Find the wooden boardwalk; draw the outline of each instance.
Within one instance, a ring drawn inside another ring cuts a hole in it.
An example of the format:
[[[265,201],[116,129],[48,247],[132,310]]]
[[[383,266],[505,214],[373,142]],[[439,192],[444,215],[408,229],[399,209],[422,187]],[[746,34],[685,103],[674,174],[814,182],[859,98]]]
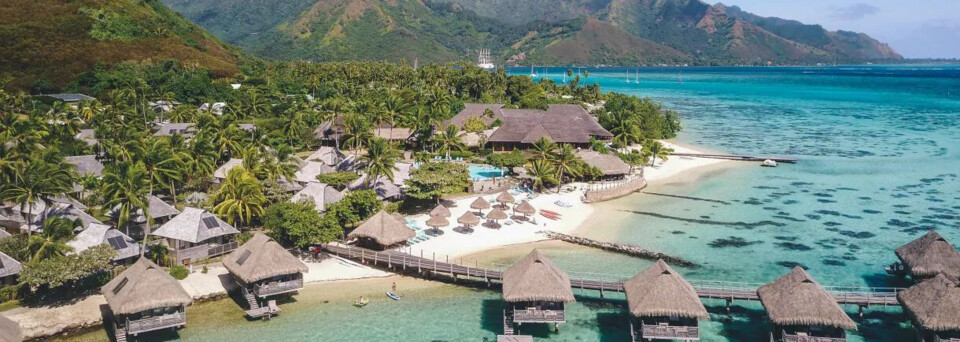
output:
[[[779,163],[788,163],[793,164],[798,162],[797,158],[784,157],[756,156],[724,154],[712,154],[690,153],[671,153],[670,156],[682,156],[703,158],[720,159],[743,161],[756,161],[761,162],[769,159]]]
[[[451,263],[447,260],[417,256],[394,250],[378,252],[361,248],[330,244],[323,247],[328,253],[353,260],[382,266],[397,270],[401,270],[447,274],[454,278],[463,277],[482,279],[487,282],[502,282],[502,271],[497,269]],[[896,295],[903,288],[841,287],[825,286],[823,287],[834,296],[839,304],[857,305],[861,308],[875,306],[900,306]],[[704,281],[692,280],[691,283],[701,298],[724,299],[729,303],[734,300],[741,300],[758,301],[757,288],[763,284],[758,284],[718,281]],[[602,298],[605,292],[623,292],[623,282],[630,277],[612,275],[592,274],[580,274],[568,272],[571,279],[571,286],[575,289],[599,291]]]

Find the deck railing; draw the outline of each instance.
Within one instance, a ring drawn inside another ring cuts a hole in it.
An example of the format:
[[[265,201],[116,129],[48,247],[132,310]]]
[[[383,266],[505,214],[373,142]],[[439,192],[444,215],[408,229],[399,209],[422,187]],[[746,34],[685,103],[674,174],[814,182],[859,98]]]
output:
[[[959,337],[953,338],[955,337],[947,338],[941,338],[940,336],[934,335],[934,337],[933,342],[960,342],[960,337]]]
[[[232,241],[221,245],[210,247],[208,251],[208,257],[213,257],[228,253],[238,248],[239,244],[237,241]]]
[[[176,313],[134,320],[127,319],[126,325],[128,333],[134,335],[145,332],[175,327],[184,326],[186,322],[186,312],[176,312]]]
[[[295,291],[303,288],[303,278],[298,278],[292,280],[271,282],[264,284],[255,285],[253,291],[256,296],[263,297],[285,293]]]
[[[565,322],[565,315],[564,310],[541,310],[519,309],[514,309],[513,321],[519,323],[561,323]]]
[[[693,326],[681,326],[659,325],[650,325],[644,324],[641,328],[641,337],[644,339],[671,339],[694,340],[699,340],[700,336],[699,331],[699,327]]]
[[[847,339],[844,337],[825,337],[804,335],[790,334],[783,332],[783,341],[786,342],[845,342]]]

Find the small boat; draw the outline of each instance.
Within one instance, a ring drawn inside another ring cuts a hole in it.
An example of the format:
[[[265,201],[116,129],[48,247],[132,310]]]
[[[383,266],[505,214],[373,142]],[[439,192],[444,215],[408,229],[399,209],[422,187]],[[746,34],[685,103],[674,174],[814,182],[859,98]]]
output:
[[[541,214],[545,213],[554,216],[558,216],[556,217],[562,216],[560,213],[548,210],[543,209],[539,211],[541,211]]]
[[[559,216],[555,214],[552,214],[547,212],[541,211],[540,214],[546,218],[547,218],[551,220],[558,220],[559,218]]]
[[[778,165],[776,161],[769,159],[767,159],[762,162],[761,166],[768,167],[777,167]]]
[[[353,303],[354,306],[359,307],[363,307],[369,303],[369,299],[363,298]]]
[[[403,297],[399,295],[392,292],[386,292],[386,295],[390,298],[394,300],[399,300]]]

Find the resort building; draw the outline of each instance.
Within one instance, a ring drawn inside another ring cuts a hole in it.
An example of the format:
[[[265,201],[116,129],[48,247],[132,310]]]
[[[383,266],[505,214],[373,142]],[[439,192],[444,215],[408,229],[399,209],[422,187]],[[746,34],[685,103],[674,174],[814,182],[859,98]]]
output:
[[[895,250],[895,254],[901,261],[890,266],[889,273],[909,275],[913,280],[920,281],[931,278],[941,273],[948,275],[953,279],[960,279],[960,253],[953,246],[934,230],[930,230],[924,235]]]
[[[112,318],[116,341],[126,341],[128,337],[158,330],[183,327],[186,323],[186,314],[185,307],[193,302],[191,297],[176,280],[165,270],[146,258],[140,258],[139,260],[101,288],[113,317],[105,317],[104,321]]]
[[[413,139],[413,131],[408,128],[396,127],[393,125],[385,124],[374,128],[373,135],[376,137],[384,139],[389,141],[400,142],[405,142]]]
[[[332,173],[338,171],[335,166],[328,165],[320,161],[311,161],[307,160],[294,174],[294,180],[303,184],[311,182],[318,182],[316,177],[322,174]]]
[[[499,120],[503,124],[491,134],[487,140],[494,152],[511,151],[515,149],[525,149],[540,138],[545,137],[556,143],[565,144],[571,144],[578,147],[588,147],[591,138],[599,140],[608,140],[614,136],[601,126],[595,117],[589,114],[583,107],[578,105],[556,104],[550,105],[547,110],[525,109],[506,109],[501,105],[490,105],[468,104],[464,109],[447,123],[461,126],[471,118],[476,117],[489,125]]]
[[[73,137],[76,139],[83,142],[88,146],[93,146],[99,142],[96,138],[94,129],[82,129]]]
[[[314,136],[319,140],[325,142],[334,142],[338,140],[342,140],[343,135],[345,134],[345,130],[343,122],[343,117],[340,117],[335,120],[330,120],[322,122],[314,131]]]
[[[326,165],[334,167],[342,162],[346,157],[340,150],[334,147],[328,146],[322,146],[305,159],[308,161],[314,161],[321,162]]]
[[[165,239],[171,257],[179,264],[188,265],[199,260],[214,257],[228,253],[236,249],[238,245],[236,241],[232,241],[232,236],[240,233],[238,230],[220,219],[213,214],[202,209],[187,207],[178,215],[158,228],[151,234]]]
[[[87,229],[77,234],[74,239],[65,244],[73,248],[73,253],[80,253],[92,247],[105,244],[116,250],[117,254],[113,260],[117,263],[124,263],[131,262],[140,255],[141,247],[139,243],[118,230],[102,224],[91,224]]]
[[[0,287],[9,285],[13,285],[17,283],[16,279],[22,270],[22,266],[20,262],[7,255],[0,251]]]
[[[230,171],[235,168],[243,165],[243,159],[235,158],[231,158],[217,169],[214,172],[214,183],[220,183],[226,179]],[[291,182],[281,176],[277,183],[286,192],[294,192],[302,190],[303,186],[295,182]]]
[[[64,102],[73,106],[81,102],[92,102],[96,100],[96,98],[80,93],[56,93],[52,94],[46,94],[36,95],[39,97],[45,97]]]
[[[198,109],[199,112],[209,112],[215,115],[222,115],[225,109],[227,109],[227,103],[223,102],[216,102],[214,103],[203,103]]]
[[[760,300],[765,309],[772,324],[771,341],[778,342],[808,341],[827,342],[841,342],[846,341],[846,330],[856,330],[856,325],[837,303],[835,298],[818,284],[803,268],[797,266],[789,273],[771,283],[761,286],[757,291]]]
[[[104,165],[96,159],[96,155],[82,155],[80,156],[70,156],[64,157],[65,162],[74,165],[78,174],[82,176],[88,176],[101,177],[104,169]]]
[[[60,217],[68,219],[72,221],[78,221],[82,224],[76,229],[78,231],[86,229],[92,224],[101,224],[103,223],[85,212],[86,206],[71,198],[67,197],[53,197],[49,206],[43,201],[36,202],[32,207],[22,208],[19,204],[11,203],[6,203],[0,204],[0,226],[4,229],[13,234],[20,232],[25,232],[29,229],[34,233],[38,233],[42,232],[42,220],[54,217]]]
[[[303,288],[303,273],[310,271],[306,265],[276,242],[262,233],[256,233],[251,239],[229,255],[223,259],[223,264],[234,277],[240,288],[243,296],[248,302],[249,308],[247,315],[254,318],[275,314],[276,304],[268,302],[264,307],[264,303],[269,297],[293,293]]]
[[[405,218],[399,214],[395,213],[391,214],[381,210],[368,219],[358,227],[348,234],[348,238],[358,240],[358,245],[365,245],[383,250],[395,245],[403,243],[416,236],[416,232],[407,226]]]
[[[344,197],[344,193],[337,190],[333,187],[323,183],[315,182],[309,182],[305,187],[294,195],[290,200],[290,202],[300,202],[305,201],[313,204],[315,209],[320,213],[325,212],[327,205],[338,202]]]
[[[443,121],[443,126],[454,125],[463,128],[465,123],[472,118],[477,118],[487,126],[493,125],[495,121],[499,120],[502,122],[504,118],[503,110],[504,104],[484,104],[468,103],[459,113],[452,118],[444,122]]]
[[[386,177],[379,177],[374,181],[367,183],[367,174],[361,174],[360,178],[349,184],[347,188],[352,191],[363,190],[373,190],[381,200],[397,200],[401,198],[403,194],[400,186],[396,182],[397,177],[395,177],[395,182]]]
[[[586,164],[594,167],[601,171],[604,179],[621,179],[630,174],[631,170],[631,167],[620,159],[617,155],[611,153],[605,154],[589,149],[579,149],[576,153]]]
[[[897,296],[906,314],[912,321],[917,333],[917,342],[960,342],[960,315],[956,312],[960,306],[960,283],[957,279],[941,273],[932,278],[898,293]]]
[[[150,108],[152,110],[159,113],[165,113],[169,112],[175,108],[175,106],[181,105],[181,103],[174,101],[159,100],[157,101],[148,101],[148,105]]]
[[[503,298],[507,303],[504,320],[504,335],[513,335],[514,331],[513,324],[536,323],[554,324],[555,331],[559,329],[559,324],[565,322],[565,303],[575,301],[568,275],[535,248],[532,252],[506,270],[502,275],[503,287]]]
[[[7,318],[0,314],[0,342],[22,342],[22,332],[21,328],[18,323]]]
[[[159,226],[167,222],[180,213],[176,208],[156,196],[151,196],[148,201],[148,212],[153,219],[152,226],[155,230]],[[147,229],[147,219],[142,209],[138,209],[129,215],[128,227],[119,227],[128,231],[130,235],[138,239],[143,237]],[[120,207],[118,204],[106,214],[114,222],[119,222]]]
[[[633,341],[662,339],[663,340],[684,340],[691,341],[700,339],[699,326],[699,319],[708,319],[709,315],[692,285],[662,260],[658,260],[655,264],[623,283],[627,299],[629,311],[633,318],[630,323],[631,329],[631,336]]]
[[[196,132],[195,123],[175,123],[165,122],[158,124],[158,130],[153,134],[156,136],[171,136],[177,134],[188,137],[192,137]]]

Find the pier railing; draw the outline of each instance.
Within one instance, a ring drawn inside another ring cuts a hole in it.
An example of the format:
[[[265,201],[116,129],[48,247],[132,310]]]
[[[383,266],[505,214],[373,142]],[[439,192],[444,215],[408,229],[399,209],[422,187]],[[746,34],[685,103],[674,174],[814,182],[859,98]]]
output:
[[[417,254],[412,248],[404,248],[379,252],[356,247],[337,244],[330,244],[322,247],[330,253],[342,257],[362,262],[386,266],[393,269],[411,269],[436,273],[448,274],[454,277],[463,276],[483,279],[487,281],[501,281],[503,272],[511,265],[465,261],[461,258],[451,258],[445,255],[426,252],[420,249]],[[896,296],[903,288],[858,287],[854,286],[823,286],[837,300],[838,304],[847,304],[863,306],[900,306]],[[689,279],[700,298],[724,299],[729,301],[736,300],[758,301],[757,289],[763,284],[755,283]],[[633,275],[575,271],[567,271],[571,283],[571,287],[575,289],[600,291],[601,295],[606,292],[624,292],[623,283]]]
[[[783,331],[783,341],[786,342],[846,342],[848,339],[841,337],[828,337],[816,336],[793,334],[789,334]]]
[[[303,278],[298,278],[296,279],[281,281],[277,281],[256,285],[254,287],[253,292],[258,297],[263,297],[296,291],[303,288]]]
[[[186,322],[186,312],[177,312],[175,313],[136,320],[128,320],[126,324],[126,331],[130,334],[136,335],[137,334],[162,329],[183,326]]]

